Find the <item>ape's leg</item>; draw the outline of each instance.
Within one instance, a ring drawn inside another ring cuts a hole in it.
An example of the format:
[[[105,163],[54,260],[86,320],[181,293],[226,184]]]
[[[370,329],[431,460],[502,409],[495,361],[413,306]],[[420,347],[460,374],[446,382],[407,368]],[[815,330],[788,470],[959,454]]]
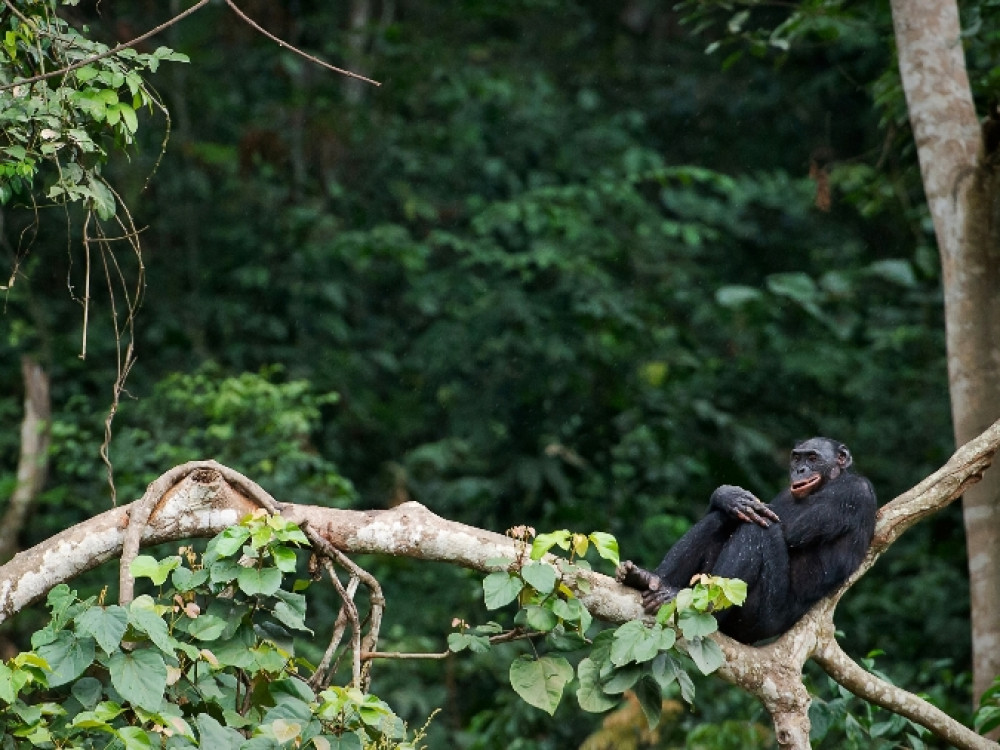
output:
[[[719,554],[733,529],[741,523],[730,518],[724,513],[713,509],[692,527],[668,552],[654,572],[642,569],[629,560],[624,561],[616,572],[616,580],[643,593],[643,605],[647,612],[655,613],[661,605],[672,599],[680,588],[687,587],[695,574],[710,572]]]
[[[720,612],[717,618],[722,632],[745,643],[750,643],[774,636],[787,629],[801,613],[792,612],[789,594],[789,557],[781,526],[776,524],[766,528],[750,523],[743,523],[731,534],[719,553],[710,572],[721,577],[742,579],[748,584],[748,594],[744,605]]]
[[[680,588],[689,586],[692,578],[699,573],[708,573],[712,571],[720,554],[734,532],[738,527],[754,525],[740,522],[735,522],[720,512],[712,510],[682,536],[680,540],[670,549],[654,572],[663,581],[671,587]]]

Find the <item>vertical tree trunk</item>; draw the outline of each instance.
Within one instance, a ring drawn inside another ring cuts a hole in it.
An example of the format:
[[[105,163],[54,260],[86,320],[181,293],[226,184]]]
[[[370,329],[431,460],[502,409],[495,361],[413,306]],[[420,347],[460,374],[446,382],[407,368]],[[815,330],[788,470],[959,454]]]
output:
[[[0,562],[5,562],[18,552],[17,537],[24,524],[31,506],[43,486],[47,470],[51,412],[48,376],[39,364],[27,355],[22,360],[22,376],[25,390],[24,403],[24,413],[21,430],[21,444],[16,486],[0,524]]]
[[[371,21],[372,9],[371,0],[352,0],[349,13],[349,29],[345,37],[345,64],[348,69],[353,71],[361,68],[360,64],[364,56],[364,52],[369,40],[369,34],[368,27]],[[345,101],[352,106],[357,105],[362,99],[366,83],[355,78],[345,77],[343,81]]]
[[[942,262],[951,404],[956,441],[959,445],[976,435],[1000,415],[1000,255],[996,209],[998,195],[996,172],[991,154],[984,154],[981,129],[974,109],[961,42],[958,10],[954,0],[891,0],[900,71],[921,166],[924,187],[933,220]],[[972,616],[974,691],[975,700],[1000,671],[1000,470],[987,471],[983,481],[965,493],[963,502],[969,560]]]

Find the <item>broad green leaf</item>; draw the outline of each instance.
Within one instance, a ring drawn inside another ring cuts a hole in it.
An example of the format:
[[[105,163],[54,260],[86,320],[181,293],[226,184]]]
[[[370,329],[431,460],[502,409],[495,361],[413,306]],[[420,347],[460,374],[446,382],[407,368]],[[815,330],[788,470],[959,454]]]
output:
[[[77,699],[84,708],[88,710],[94,709],[99,703],[103,693],[103,687],[98,679],[91,677],[82,677],[73,683],[71,690],[73,697]]]
[[[681,629],[684,638],[689,640],[711,634],[718,630],[717,622],[713,616],[707,613],[697,612],[693,610],[686,610],[679,615],[678,620],[678,624]]]
[[[527,623],[532,629],[543,632],[551,631],[558,623],[559,619],[550,608],[537,605],[530,605],[525,608],[526,612],[526,619]]]
[[[578,663],[577,674],[579,684],[576,693],[579,704],[583,710],[594,713],[599,713],[611,709],[617,705],[617,701],[607,696],[600,685],[600,670],[591,658],[585,658]]]
[[[274,530],[274,537],[280,541],[285,542],[290,542],[305,546],[309,545],[308,537],[305,534],[295,523],[279,516],[271,516],[267,522]]]
[[[345,732],[341,735],[322,735],[313,739],[313,743],[317,746],[317,750],[362,750],[362,739],[358,734],[351,732]]]
[[[700,637],[688,641],[687,646],[687,652],[701,672],[706,675],[710,674],[722,666],[725,662],[725,656],[716,642],[712,639]]]
[[[51,673],[48,677],[48,686],[56,687],[67,683],[77,678],[93,663],[95,656],[95,640],[89,636],[79,637],[67,631],[60,631],[52,642],[40,647],[36,650],[39,656],[48,663]]]
[[[660,686],[661,691],[665,691],[673,682],[677,680],[678,673],[683,672],[677,660],[669,654],[661,652],[652,662],[650,666],[650,673]]]
[[[88,65],[74,71],[74,74],[77,78],[79,82],[83,83],[93,79],[97,76],[99,71],[93,65]]]
[[[153,557],[145,555],[139,555],[131,562],[130,571],[135,578],[148,577],[157,587],[165,582],[171,571],[180,566],[180,557],[172,556],[160,561]]]
[[[167,625],[155,608],[155,603],[149,595],[141,595],[128,604],[128,619],[130,624],[139,631],[145,633],[158,648],[167,655],[174,655],[174,642],[169,634]]]
[[[555,587],[557,577],[556,572],[553,567],[547,564],[538,562],[533,562],[525,565],[521,570],[521,576],[525,582],[541,593],[546,594],[551,593]]]
[[[554,649],[558,651],[576,651],[587,646],[589,641],[575,628],[567,630],[565,625],[557,625],[546,637],[546,642]]]
[[[173,571],[171,578],[174,587],[180,592],[188,592],[205,583],[209,577],[209,572],[204,569],[193,571],[183,567],[179,567]]]
[[[532,560],[539,560],[554,546],[558,546],[565,550],[569,550],[571,534],[566,529],[557,531],[536,536],[533,541],[530,556]]]
[[[234,526],[228,528],[215,538],[215,552],[221,557],[230,557],[234,555],[242,549],[243,545],[249,537],[251,532],[246,526]]]
[[[754,287],[739,285],[727,285],[717,289],[715,293],[716,302],[723,307],[734,308],[763,299],[764,295],[760,290]]]
[[[152,750],[153,747],[160,748],[160,742],[158,738],[154,740],[148,733],[139,727],[132,726],[120,729],[116,733],[123,743],[126,750]]]
[[[204,641],[213,641],[219,638],[227,627],[227,623],[224,619],[208,614],[197,617],[188,623],[188,631],[192,637]]]
[[[582,604],[579,599],[574,598],[566,600],[556,600],[553,604],[552,609],[555,614],[567,622],[577,623],[581,631],[586,631],[592,622],[592,616],[588,610]]]
[[[917,279],[911,261],[904,259],[886,259],[873,262],[869,267],[871,273],[893,283],[906,288],[911,288],[917,286]]]
[[[212,583],[228,583],[236,579],[239,573],[244,568],[233,561],[228,559],[224,559],[213,563],[210,568],[210,579]]]
[[[284,743],[289,742],[297,737],[301,732],[302,728],[301,724],[283,719],[275,719],[270,725],[275,738],[280,743]]]
[[[276,567],[283,572],[290,573],[296,571],[297,559],[295,552],[290,548],[280,545],[274,545],[269,548]]]
[[[126,128],[131,133],[135,133],[138,128],[138,122],[135,110],[127,104],[118,104],[122,122]]]
[[[305,610],[304,606],[300,608],[293,605],[293,604],[283,600],[278,602],[273,609],[273,613],[276,619],[288,628],[305,632],[312,634],[312,630],[306,626],[304,619],[305,615]],[[280,589],[274,593],[278,595],[284,592]]]
[[[112,192],[105,183],[98,179],[90,179],[87,185],[90,195],[89,207],[96,211],[99,218],[103,220],[111,219],[116,214],[116,200]]]
[[[507,605],[515,599],[523,588],[523,581],[517,576],[503,571],[491,573],[483,580],[484,598],[486,607],[491,610]]]
[[[603,532],[593,532],[589,536],[599,556],[604,559],[609,561],[616,566],[620,565],[619,548],[617,540],[613,535]]]
[[[641,668],[635,664],[629,664],[625,666],[615,669],[607,679],[603,682],[603,689],[606,694],[620,694],[633,687],[642,673]]]
[[[163,703],[167,680],[167,670],[161,653],[149,648],[141,648],[128,652],[118,651],[112,655],[108,662],[108,667],[112,684],[117,692],[126,700],[148,711],[156,712]]]
[[[724,595],[729,602],[733,605],[739,606],[745,602],[747,594],[747,583],[739,579],[734,579],[720,578],[717,583],[722,589]]]
[[[660,688],[656,681],[647,675],[641,678],[633,688],[650,730],[658,725],[661,717],[663,698]]]
[[[82,613],[75,618],[77,632],[91,635],[104,652],[109,655],[118,648],[128,624],[128,613],[124,608],[118,605],[111,605],[107,607],[93,607]]]
[[[465,633],[449,633],[447,640],[449,650],[453,652],[458,652],[465,649],[469,649],[473,653],[483,653],[489,650],[491,645],[487,637]]]
[[[9,668],[6,664],[0,661],[0,701],[9,705],[15,702],[18,691],[14,683],[14,671]]]
[[[611,662],[617,666],[623,666],[630,663],[642,663],[653,659],[658,653],[659,638],[652,636],[650,628],[637,619],[625,623],[617,628],[611,650]]]
[[[260,569],[243,567],[237,576],[237,583],[240,589],[248,595],[253,596],[257,595],[268,596],[272,595],[280,588],[282,576],[279,568],[269,567]]]
[[[573,669],[565,659],[559,656],[544,656],[537,659],[520,657],[511,664],[509,674],[512,687],[528,704],[541,709],[553,715],[561,699],[565,685],[573,678]]]
[[[235,729],[224,726],[207,713],[198,713],[196,720],[196,726],[199,737],[199,747],[204,748],[210,748],[210,750],[238,750],[245,739]]]

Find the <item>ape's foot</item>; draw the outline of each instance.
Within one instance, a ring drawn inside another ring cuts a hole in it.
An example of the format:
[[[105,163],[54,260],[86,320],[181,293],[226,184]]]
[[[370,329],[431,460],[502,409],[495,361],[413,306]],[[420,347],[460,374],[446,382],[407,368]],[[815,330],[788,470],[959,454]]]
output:
[[[642,594],[642,599],[644,610],[649,614],[656,614],[661,606],[673,600],[679,592],[680,588],[667,585],[661,581],[661,586],[655,589],[649,589]]]

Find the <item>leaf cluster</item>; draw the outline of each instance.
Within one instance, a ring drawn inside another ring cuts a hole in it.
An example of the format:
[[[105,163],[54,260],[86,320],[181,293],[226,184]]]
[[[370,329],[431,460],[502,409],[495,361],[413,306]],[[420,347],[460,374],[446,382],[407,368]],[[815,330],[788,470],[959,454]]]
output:
[[[163,46],[147,54],[126,48],[108,56],[109,46],[84,36],[57,13],[57,0],[32,0],[19,3],[18,13],[5,13],[0,28],[0,189],[0,206],[17,196],[30,202],[36,178],[48,166],[45,196],[57,203],[76,203],[96,212],[101,219],[111,219],[117,211],[115,196],[101,175],[101,166],[108,161],[110,148],[123,149],[133,144],[139,125],[137,111],[160,104],[143,77],[148,73],[155,73],[162,61],[186,62],[188,57]],[[65,74],[29,83],[18,82],[66,68]]]
[[[274,749],[296,747],[354,750],[369,746],[411,748],[403,722],[378,698],[351,687],[314,691],[305,680],[313,668],[293,651],[292,635],[311,632],[306,625],[305,581],[295,581],[290,590],[282,586],[296,569],[297,549],[309,543],[300,528],[280,517],[257,513],[213,538],[201,557],[189,549],[160,561],[144,555],[133,561],[132,573],[159,588],[155,596],[144,593],[126,606],[106,605],[96,597],[82,599],[65,584],[54,588],[47,599],[52,619],[32,637],[32,649],[0,664],[0,747],[49,746],[146,748]]]
[[[659,609],[655,623],[633,620],[614,629],[602,630],[592,641],[587,635],[593,621],[575,593],[586,588],[586,581],[573,576],[587,562],[572,557],[585,554],[592,543],[600,556],[618,564],[618,544],[614,537],[605,533],[582,535],[563,530],[536,536],[532,542],[529,560],[510,565],[506,558],[494,562],[509,568],[489,574],[482,582],[487,609],[497,609],[517,600],[520,607],[513,621],[523,633],[544,635],[544,641],[554,653],[520,655],[511,665],[508,676],[513,690],[531,705],[553,714],[574,676],[577,681],[576,695],[581,709],[600,713],[616,706],[623,692],[631,689],[637,695],[651,727],[658,723],[664,693],[676,682],[685,701],[693,702],[694,688],[681,657],[687,656],[702,674],[711,674],[725,662],[720,647],[708,637],[719,628],[712,613],[744,602],[746,595],[745,582],[704,575]],[[502,629],[497,623],[451,634],[448,640],[450,650],[486,651]],[[540,560],[555,547],[570,552],[570,560],[557,566]],[[587,652],[574,668],[561,652],[583,652]]]

